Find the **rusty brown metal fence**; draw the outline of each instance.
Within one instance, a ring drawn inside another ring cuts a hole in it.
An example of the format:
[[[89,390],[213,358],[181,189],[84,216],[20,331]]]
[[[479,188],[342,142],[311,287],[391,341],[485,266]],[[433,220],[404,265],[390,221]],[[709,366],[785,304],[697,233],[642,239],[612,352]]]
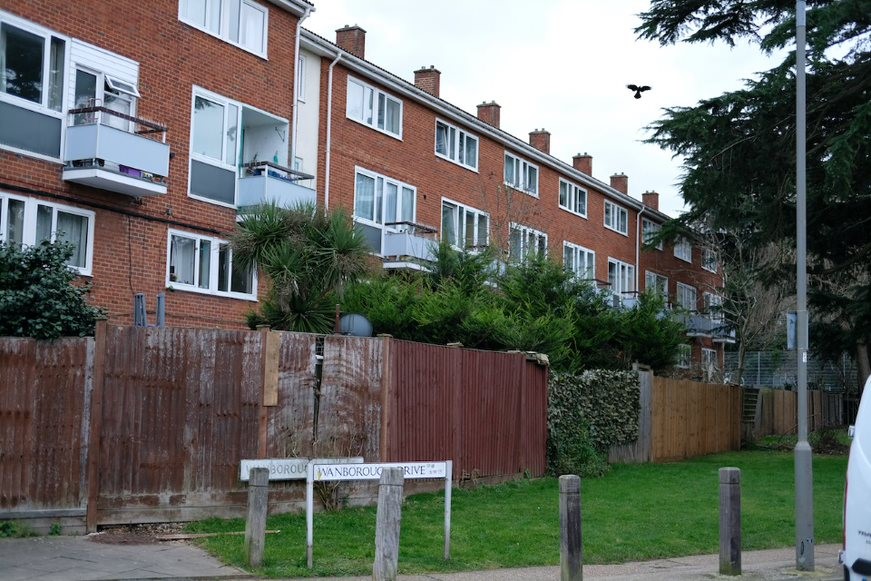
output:
[[[239,463],[242,458],[363,455],[367,461],[416,460],[454,460],[456,477],[507,478],[526,471],[537,477],[545,472],[547,369],[519,354],[456,349],[380,338],[370,339],[256,331],[118,327],[100,323],[96,339],[66,340],[52,343],[0,338],[0,518],[70,518],[92,529],[99,525],[241,515],[246,493],[239,479]],[[298,507],[304,490],[298,482],[272,485],[269,499],[274,511]]]

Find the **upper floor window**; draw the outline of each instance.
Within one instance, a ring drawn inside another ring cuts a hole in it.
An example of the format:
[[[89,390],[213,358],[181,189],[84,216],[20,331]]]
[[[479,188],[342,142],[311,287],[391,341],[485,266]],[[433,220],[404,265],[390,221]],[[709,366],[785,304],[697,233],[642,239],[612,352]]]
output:
[[[560,179],[559,203],[560,207],[584,217],[587,217],[587,191],[580,187],[567,181]]]
[[[66,44],[64,40],[41,29],[21,22],[19,26],[11,23],[10,19],[0,12],[0,83],[0,93],[23,100],[47,109],[60,112],[63,104],[64,71]]]
[[[687,239],[682,237],[675,241],[674,248],[674,256],[686,262],[692,262],[692,243]]]
[[[436,124],[436,133],[435,154],[472,170],[477,170],[478,164],[478,138],[462,130],[437,119]]]
[[[678,347],[676,367],[681,368],[688,368],[691,366],[692,358],[692,346],[688,344],[679,344]]]
[[[576,279],[583,280],[595,280],[595,254],[593,251],[572,243],[564,241],[563,247],[564,251],[564,269],[573,273]]]
[[[697,311],[697,289],[691,286],[678,282],[676,289],[676,294],[677,304],[683,309],[694,312]]]
[[[487,246],[489,242],[489,215],[481,211],[458,203],[443,199],[442,204],[442,221],[441,238],[455,247],[465,249],[479,249]]]
[[[703,295],[704,309],[707,314],[709,314],[711,319],[717,321],[721,321],[724,319],[724,315],[722,311],[723,305],[723,297],[717,294],[705,292]]]
[[[605,199],[604,206],[604,226],[618,232],[624,235],[628,235],[628,210]]]
[[[167,269],[167,286],[177,290],[182,290],[256,300],[256,278],[254,268],[244,268],[235,263],[232,249],[228,241],[170,229],[169,234]]]
[[[635,276],[635,266],[610,257],[608,260],[608,282],[612,293],[622,298],[636,291]]]
[[[80,274],[90,276],[92,271],[93,253],[94,212],[63,205],[46,202],[32,198],[23,198],[0,194],[0,242],[5,242],[22,245],[37,245],[44,241],[54,242],[59,241],[66,242],[72,245],[73,253],[67,264]]]
[[[251,0],[180,0],[179,9],[179,19],[185,22],[253,53],[265,57],[267,52],[268,10]]]
[[[656,293],[663,297],[664,300],[667,304],[669,299],[668,290],[668,278],[652,271],[646,271],[645,276],[645,290],[651,293]]]
[[[647,245],[651,245],[661,230],[661,225],[650,220],[642,219],[642,224],[643,242]],[[662,241],[656,242],[655,248],[661,250],[663,249],[663,245]]]
[[[506,152],[504,156],[504,175],[505,183],[513,188],[523,191],[538,198],[538,167],[509,153]]]
[[[102,106],[110,110],[126,116],[135,116],[137,100],[140,96],[135,83],[128,82],[98,71],[88,69],[84,67],[76,67],[74,88],[75,100],[75,108]],[[101,116],[101,121],[110,126],[126,131],[131,131],[132,122],[119,116],[111,115]],[[94,113],[75,114],[73,122],[75,125],[93,123]]]
[[[403,107],[401,101],[374,87],[349,77],[348,82],[346,116],[351,119],[398,138],[402,139],[402,115]]]
[[[716,251],[713,249],[705,246],[702,250],[702,268],[708,271],[715,273],[718,271],[718,259]]]
[[[358,167],[356,174],[356,181],[354,214],[355,218],[364,220],[375,224],[388,226],[396,222],[414,222],[416,210],[416,189],[412,186]]]
[[[547,249],[548,239],[547,234],[520,224],[511,223],[509,235],[509,259],[514,262],[522,262],[532,256],[545,257],[547,254]]]

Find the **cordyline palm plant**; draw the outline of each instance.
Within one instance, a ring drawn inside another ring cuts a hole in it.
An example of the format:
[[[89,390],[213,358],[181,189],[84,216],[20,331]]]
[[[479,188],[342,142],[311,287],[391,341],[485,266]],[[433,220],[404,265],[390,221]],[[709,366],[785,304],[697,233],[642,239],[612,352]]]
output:
[[[251,313],[248,317],[248,325],[268,324],[277,329],[317,333],[329,333],[333,326],[334,306],[348,284],[357,280],[367,272],[369,251],[364,238],[355,228],[351,217],[342,210],[326,211],[309,204],[300,204],[289,210],[272,205],[259,206],[244,214],[232,241],[236,260],[244,267],[255,265],[269,278],[270,288],[259,313]]]

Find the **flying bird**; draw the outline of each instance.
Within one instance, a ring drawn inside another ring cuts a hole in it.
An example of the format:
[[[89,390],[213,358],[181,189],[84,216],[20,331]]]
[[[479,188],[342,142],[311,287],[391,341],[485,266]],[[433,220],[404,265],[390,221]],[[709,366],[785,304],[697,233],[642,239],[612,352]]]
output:
[[[635,92],[634,99],[641,99],[641,93],[651,89],[651,87],[646,85],[640,86],[634,84],[630,84],[626,87]]]

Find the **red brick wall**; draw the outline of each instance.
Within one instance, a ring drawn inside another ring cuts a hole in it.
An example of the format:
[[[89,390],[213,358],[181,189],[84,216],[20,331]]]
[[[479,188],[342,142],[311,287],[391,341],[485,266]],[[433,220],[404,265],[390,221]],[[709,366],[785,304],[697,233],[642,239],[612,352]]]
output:
[[[224,238],[234,230],[236,211],[187,197],[192,89],[195,85],[292,121],[296,17],[268,3],[268,61],[192,27],[178,20],[178,0],[115,0],[111,3],[95,0],[70,1],[12,0],[4,2],[3,9],[61,34],[88,42],[139,62],[139,90],[142,96],[137,107],[137,116],[166,125],[169,129],[167,139],[172,152],[167,195],[137,200],[130,197],[62,182],[60,165],[0,150],[0,191],[22,194],[14,188],[28,188],[48,195],[32,195],[96,211],[92,302],[109,309],[113,322],[131,322],[134,292],[146,292],[149,300],[149,313],[153,313],[156,293],[166,289],[167,229],[171,227]],[[167,323],[173,325],[241,327],[245,313],[257,304],[253,302],[180,291],[167,291]]]

